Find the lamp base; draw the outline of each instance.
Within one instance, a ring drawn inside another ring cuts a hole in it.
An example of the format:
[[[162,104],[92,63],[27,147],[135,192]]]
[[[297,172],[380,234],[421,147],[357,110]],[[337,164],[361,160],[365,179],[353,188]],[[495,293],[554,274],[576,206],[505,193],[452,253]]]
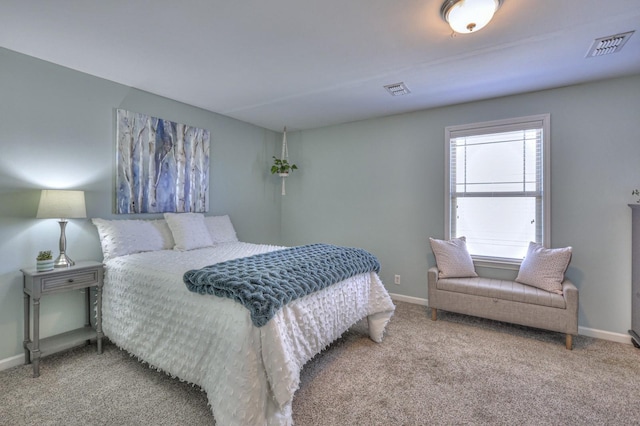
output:
[[[54,263],[54,268],[67,268],[71,266],[75,265],[75,262],[68,257],[63,251],[55,260]]]

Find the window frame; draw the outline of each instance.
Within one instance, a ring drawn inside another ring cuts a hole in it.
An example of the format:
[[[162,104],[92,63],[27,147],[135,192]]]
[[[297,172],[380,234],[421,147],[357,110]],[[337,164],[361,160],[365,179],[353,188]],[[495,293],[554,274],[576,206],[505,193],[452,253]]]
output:
[[[551,141],[550,128],[550,113],[542,114],[459,125],[447,126],[445,132],[445,238],[449,239],[453,237],[451,233],[452,229],[451,203],[452,199],[451,139],[464,136],[471,136],[537,128],[542,128],[542,201],[543,205],[541,210],[542,218],[542,239],[541,244],[546,247],[550,247],[551,243],[551,164],[550,145]],[[497,257],[477,255],[471,255],[475,265],[479,266],[506,269],[518,269],[523,259]]]

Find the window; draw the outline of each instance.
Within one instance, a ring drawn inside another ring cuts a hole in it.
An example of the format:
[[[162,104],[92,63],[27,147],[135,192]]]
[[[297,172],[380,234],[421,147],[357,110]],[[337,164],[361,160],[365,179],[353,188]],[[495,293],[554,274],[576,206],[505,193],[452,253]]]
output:
[[[446,141],[446,193],[445,212],[446,224],[445,235],[450,238],[466,236],[469,251],[475,261],[486,261],[490,266],[497,263],[518,264],[526,253],[530,240],[548,246],[550,229],[549,138],[550,118],[548,114],[513,119],[446,127],[445,131]]]

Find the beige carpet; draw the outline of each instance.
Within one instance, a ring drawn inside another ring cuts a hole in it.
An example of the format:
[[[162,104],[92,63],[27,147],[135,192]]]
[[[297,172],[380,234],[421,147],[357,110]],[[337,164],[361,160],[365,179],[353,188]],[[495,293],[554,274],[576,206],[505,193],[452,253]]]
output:
[[[564,335],[443,312],[437,322],[431,322],[428,308],[399,302],[383,344],[376,344],[368,339],[364,322],[355,326],[327,350],[306,365],[302,374],[302,383],[294,400],[294,420],[297,425],[385,425],[484,424],[573,425],[580,424],[621,425],[640,424],[640,351],[632,346],[579,336],[574,338],[574,351],[564,349]],[[45,358],[41,364],[41,378],[32,379],[30,366],[22,366],[0,372],[0,425],[205,425],[214,423],[205,395],[199,389],[151,369],[108,343],[102,356],[96,356],[94,346],[80,348]]]

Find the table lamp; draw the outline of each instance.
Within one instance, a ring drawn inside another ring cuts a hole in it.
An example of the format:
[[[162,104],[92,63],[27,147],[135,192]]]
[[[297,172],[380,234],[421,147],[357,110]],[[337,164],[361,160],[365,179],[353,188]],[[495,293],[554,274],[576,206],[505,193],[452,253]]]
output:
[[[66,255],[66,241],[65,230],[68,218],[86,218],[86,211],[84,191],[60,190],[42,190],[36,218],[58,218],[61,231],[59,246],[60,253],[54,262],[54,268],[69,267],[76,263]]]

